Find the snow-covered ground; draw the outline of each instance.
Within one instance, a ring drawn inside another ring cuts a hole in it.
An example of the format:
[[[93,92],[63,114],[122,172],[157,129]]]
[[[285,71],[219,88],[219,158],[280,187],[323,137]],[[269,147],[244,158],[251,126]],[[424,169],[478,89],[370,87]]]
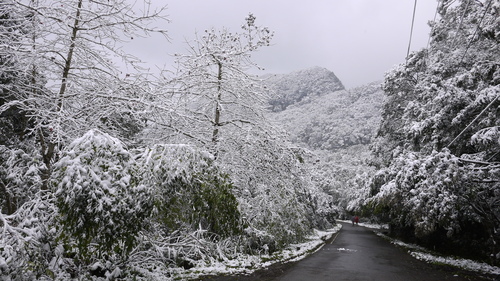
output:
[[[478,272],[486,274],[498,275],[500,278],[500,267],[492,266],[488,264],[467,259],[456,258],[454,257],[439,256],[420,246],[412,244],[405,243],[401,241],[391,238],[379,232],[374,232],[378,235],[390,241],[391,243],[407,249],[410,255],[418,259],[431,263],[436,263],[449,265],[457,267],[466,270]]]
[[[180,270],[174,273],[176,278],[187,279],[194,279],[202,276],[213,275],[249,274],[260,269],[265,268],[277,263],[298,261],[319,250],[323,247],[324,243],[342,228],[342,224],[337,224],[334,228],[324,231],[314,230],[314,234],[308,237],[306,242],[299,244],[293,244],[281,251],[276,252],[270,255],[241,255],[236,259],[224,261],[214,261],[209,265],[198,265],[188,270]]]

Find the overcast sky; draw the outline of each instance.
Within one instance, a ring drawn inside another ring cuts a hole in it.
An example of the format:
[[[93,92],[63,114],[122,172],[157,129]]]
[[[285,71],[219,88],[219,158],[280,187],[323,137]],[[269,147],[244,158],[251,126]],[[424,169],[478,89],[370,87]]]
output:
[[[143,48],[145,59],[160,65],[172,65],[172,60],[167,54],[183,53],[185,49],[185,41],[194,38],[195,31],[201,31],[213,27],[218,28],[225,27],[235,32],[239,31],[245,17],[251,12],[257,19],[255,24],[268,27],[276,33],[271,46],[262,49],[253,55],[253,60],[266,69],[263,73],[286,73],[315,66],[324,67],[334,72],[347,89],[382,79],[385,72],[397,64],[404,62],[409,40],[414,0],[310,0],[306,1],[290,0],[167,0],[152,0],[167,3],[170,22],[167,27],[172,42],[158,44],[150,40],[144,41]],[[427,22],[434,18],[437,0],[422,0],[417,2],[416,15],[411,50],[419,50],[427,45],[430,29]]]

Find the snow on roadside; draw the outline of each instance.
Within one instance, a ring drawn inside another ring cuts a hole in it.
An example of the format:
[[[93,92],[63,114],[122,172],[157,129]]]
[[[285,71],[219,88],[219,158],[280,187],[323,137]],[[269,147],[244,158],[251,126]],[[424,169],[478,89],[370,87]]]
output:
[[[372,229],[377,229],[382,230],[389,229],[389,228],[388,224],[377,224],[365,222],[366,223],[361,222],[357,225],[365,227]],[[337,220],[338,222],[351,223],[353,223],[349,220]]]
[[[386,230],[390,229],[388,228],[390,227],[386,224],[379,224],[365,223],[361,223],[360,221],[359,225],[362,226],[373,229]]]
[[[440,257],[425,253],[419,252],[410,252],[411,255],[416,258],[428,262],[435,262],[443,264],[451,265],[457,267],[467,270],[479,272],[489,274],[500,275],[500,267],[491,266],[491,265],[467,259],[460,259],[449,257]]]
[[[419,260],[431,263],[437,263],[449,265],[460,268],[466,270],[487,274],[500,275],[500,267],[492,266],[488,264],[467,259],[457,258],[453,257],[449,257],[437,256],[428,252],[429,250],[417,245],[405,243],[387,236],[379,232],[374,232],[378,235],[388,240],[393,244],[409,249],[408,251],[410,255]]]
[[[188,279],[195,279],[203,276],[212,275],[219,275],[250,274],[257,270],[265,268],[277,263],[292,262],[298,261],[321,249],[327,240],[331,238],[335,234],[342,228],[342,224],[338,224],[333,228],[325,231],[315,230],[313,234],[307,237],[308,241],[298,244],[293,244],[281,251],[278,251],[270,255],[264,254],[259,256],[242,254],[236,259],[225,261],[214,261],[209,265],[199,265],[187,270],[178,271],[174,273],[175,277],[183,280]]]

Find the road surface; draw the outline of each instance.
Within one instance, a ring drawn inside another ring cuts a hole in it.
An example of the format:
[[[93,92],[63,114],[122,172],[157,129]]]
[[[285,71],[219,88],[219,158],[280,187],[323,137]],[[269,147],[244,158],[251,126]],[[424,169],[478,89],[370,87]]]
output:
[[[474,273],[463,271],[450,267],[434,265],[414,259],[404,250],[393,245],[384,239],[374,234],[372,230],[359,226],[353,226],[349,223],[343,223],[343,228],[322,248],[314,254],[299,262],[273,266],[266,270],[261,270],[249,276],[206,277],[201,280],[224,281],[228,280],[249,281],[261,280],[284,281],[360,280],[407,281],[434,281],[451,280],[455,281],[472,280],[489,280]]]

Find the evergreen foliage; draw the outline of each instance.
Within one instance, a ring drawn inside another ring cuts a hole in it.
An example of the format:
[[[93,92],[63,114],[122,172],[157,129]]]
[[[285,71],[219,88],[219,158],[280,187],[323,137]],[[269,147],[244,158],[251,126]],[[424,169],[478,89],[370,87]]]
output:
[[[93,256],[111,255],[115,253],[125,258],[135,245],[138,232],[143,230],[146,218],[150,215],[152,208],[152,199],[145,186],[141,184],[132,157],[119,140],[96,130],[91,130],[82,137],[72,142],[63,153],[62,158],[54,165],[53,180],[53,188],[57,206],[60,212],[61,236],[69,252],[73,251],[72,247],[77,248],[77,253],[81,258],[88,259]]]
[[[498,23],[500,3],[496,0],[479,1],[461,1],[453,6],[451,1],[444,1],[440,5],[441,20],[432,24],[430,47],[410,55],[405,62],[387,73],[383,87],[388,96],[382,115],[382,121],[374,148],[380,170],[372,181],[371,190],[373,197],[370,201],[381,216],[388,218],[396,231],[407,237],[413,237],[429,245],[482,258],[492,263],[499,263],[500,251],[498,247],[500,222],[500,198],[498,194],[500,177],[500,136],[498,132],[500,116],[499,84],[500,73],[498,48],[500,29]]]
[[[183,145],[157,145],[142,153],[138,161],[141,168],[142,182],[153,190],[157,219],[167,235],[177,231],[181,231],[189,233],[198,229],[203,229],[222,238],[226,238],[232,235],[238,235],[241,231],[241,220],[237,201],[232,192],[233,187],[228,175],[221,174],[214,165],[212,156],[207,153],[198,152],[194,147]]]
[[[191,231],[198,229],[205,229],[211,233],[217,234],[222,238],[226,238],[232,235],[237,235],[241,230],[240,222],[241,222],[236,199],[231,192],[232,186],[225,182],[227,179],[204,175],[205,176],[194,176],[192,182],[184,182],[179,178],[175,178],[168,186],[158,203],[159,215],[161,221],[168,229],[177,230],[187,229]]]
[[[6,146],[0,145],[0,200],[2,208],[2,213],[11,214],[15,212],[17,208],[33,198],[40,189],[40,171],[43,167],[41,157],[35,149],[31,142],[28,142],[24,145],[18,145],[18,148],[10,148]]]

